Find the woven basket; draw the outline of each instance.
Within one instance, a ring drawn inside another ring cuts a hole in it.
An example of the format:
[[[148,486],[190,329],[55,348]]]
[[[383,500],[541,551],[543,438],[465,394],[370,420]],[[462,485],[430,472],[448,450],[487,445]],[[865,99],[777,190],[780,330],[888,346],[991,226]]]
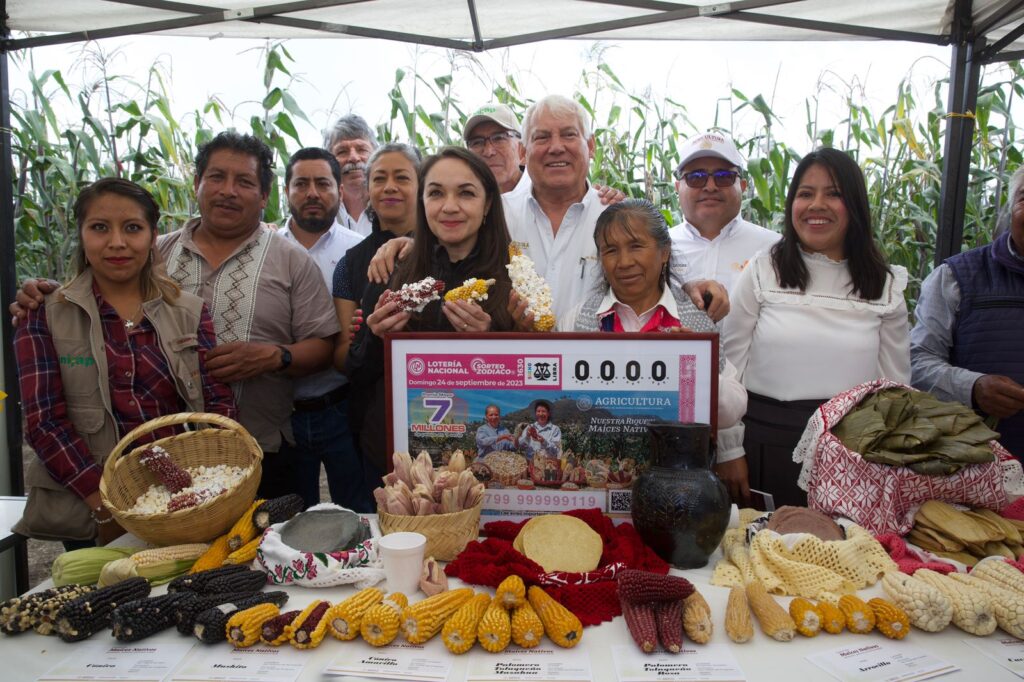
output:
[[[477,506],[454,513],[415,516],[411,515],[396,515],[378,511],[379,526],[383,535],[401,531],[416,532],[423,534],[427,539],[424,556],[431,556],[440,561],[451,561],[465,548],[468,543],[477,539],[479,534],[479,522],[482,503]]]
[[[143,424],[124,436],[106,459],[100,485],[101,499],[122,528],[143,540],[157,546],[210,541],[227,532],[253,502],[261,476],[262,452],[254,438],[238,422],[224,416],[208,413],[181,413],[157,418]],[[167,451],[174,462],[184,468],[224,464],[247,469],[241,482],[233,488],[195,507],[161,514],[140,514],[127,511],[136,505],[137,498],[159,480],[139,462],[139,455],[152,445],[159,445]],[[187,423],[213,425],[221,428],[205,428],[159,439],[151,443],[128,450],[131,445],[142,436],[165,427]]]

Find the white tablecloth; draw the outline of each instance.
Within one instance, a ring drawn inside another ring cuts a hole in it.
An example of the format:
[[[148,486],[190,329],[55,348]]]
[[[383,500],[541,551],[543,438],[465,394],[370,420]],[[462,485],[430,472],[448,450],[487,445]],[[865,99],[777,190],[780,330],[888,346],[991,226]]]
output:
[[[755,638],[743,645],[729,643],[730,649],[750,682],[778,680],[805,682],[831,679],[825,672],[805,659],[808,655],[840,647],[877,642],[916,647],[961,667],[961,671],[944,676],[941,680],[962,680],[972,682],[994,682],[1019,679],[963,641],[972,637],[952,625],[940,633],[926,633],[915,629],[901,642],[891,642],[878,633],[855,635],[845,632],[840,635],[821,634],[810,639],[799,636],[791,642],[784,643],[771,640],[760,632],[755,622]],[[0,681],[15,682],[35,680],[48,669],[76,651],[76,644],[65,644],[55,637],[44,637],[31,632],[15,636],[0,636]],[[594,680],[598,682],[617,682],[611,646],[625,643],[633,645],[623,619],[619,618],[599,626],[586,628],[580,646],[589,656]],[[708,584],[717,555],[704,569],[672,572],[690,579],[705,596],[713,612],[715,641],[729,642],[724,630],[724,617],[728,590]],[[321,672],[346,644],[328,636],[318,649],[307,651],[309,660],[300,680],[322,680]],[[284,588],[290,595],[287,610],[301,608],[314,599],[327,599],[334,603],[353,593],[352,588],[309,589],[290,587]],[[453,656],[454,661],[448,681],[464,682],[466,667],[465,659]],[[173,629],[143,641],[156,644],[162,641],[181,641],[182,637]],[[880,586],[857,593],[864,598],[884,595]],[[105,638],[114,643],[108,631],[106,635],[97,635],[88,642]],[[164,587],[154,588],[154,594],[164,593]],[[1003,631],[998,630],[991,637],[1000,637]],[[132,544],[123,540],[118,544]]]

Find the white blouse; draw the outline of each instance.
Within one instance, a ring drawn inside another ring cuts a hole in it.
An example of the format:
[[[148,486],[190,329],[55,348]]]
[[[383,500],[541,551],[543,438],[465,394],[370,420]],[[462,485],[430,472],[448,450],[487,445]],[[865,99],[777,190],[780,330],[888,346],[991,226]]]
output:
[[[756,256],[743,271],[731,294],[731,310],[724,322],[725,351],[749,391],[779,400],[826,399],[861,383],[883,377],[909,384],[910,372],[908,312],[903,294],[907,284],[907,271],[901,266],[889,266],[893,274],[887,277],[881,298],[869,301],[855,297],[851,292],[851,280],[846,261],[834,262],[823,255],[801,253],[809,273],[807,291],[780,287],[768,251]]]

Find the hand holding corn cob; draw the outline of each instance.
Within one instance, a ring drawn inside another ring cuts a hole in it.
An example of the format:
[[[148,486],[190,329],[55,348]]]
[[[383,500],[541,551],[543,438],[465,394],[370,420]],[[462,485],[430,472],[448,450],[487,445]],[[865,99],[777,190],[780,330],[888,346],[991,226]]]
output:
[[[492,279],[483,280],[476,278],[471,278],[464,281],[462,286],[453,289],[447,292],[444,296],[444,301],[450,301],[463,300],[475,302],[485,301],[488,297],[488,289],[495,284],[496,280]]]
[[[513,291],[527,301],[527,312],[534,315],[534,331],[549,331],[555,328],[555,318],[552,311],[552,300],[550,287],[541,276],[537,274],[533,261],[525,255],[514,244],[509,247],[510,261],[506,267],[509,273],[512,284]]]
[[[404,312],[420,312],[429,302],[440,299],[440,292],[444,290],[445,282],[436,280],[430,276],[418,282],[405,284],[397,291],[388,290],[384,294],[382,304],[393,302],[397,304],[398,310]]]

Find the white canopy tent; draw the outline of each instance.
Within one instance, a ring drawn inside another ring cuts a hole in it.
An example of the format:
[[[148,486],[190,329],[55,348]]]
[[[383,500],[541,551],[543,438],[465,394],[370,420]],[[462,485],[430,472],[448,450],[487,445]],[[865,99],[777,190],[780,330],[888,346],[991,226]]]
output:
[[[1024,0],[738,0],[734,2],[653,0],[297,0],[289,3],[260,0],[208,0],[204,4],[163,0],[0,0],[0,137],[5,151],[0,158],[0,210],[0,301],[12,301],[15,290],[13,203],[11,173],[9,88],[7,54],[13,50],[127,35],[148,34],[236,38],[379,38],[476,52],[557,38],[755,41],[894,40],[952,46],[943,176],[936,258],[938,262],[960,250],[973,125],[970,113],[975,107],[981,65],[1024,57]],[[8,324],[1,324],[4,347],[4,390],[13,395],[6,402],[6,450],[0,456],[8,458],[13,493],[21,493],[21,416],[17,404],[17,377],[11,352],[12,332]],[[31,33],[28,37],[10,38],[13,31]]]

